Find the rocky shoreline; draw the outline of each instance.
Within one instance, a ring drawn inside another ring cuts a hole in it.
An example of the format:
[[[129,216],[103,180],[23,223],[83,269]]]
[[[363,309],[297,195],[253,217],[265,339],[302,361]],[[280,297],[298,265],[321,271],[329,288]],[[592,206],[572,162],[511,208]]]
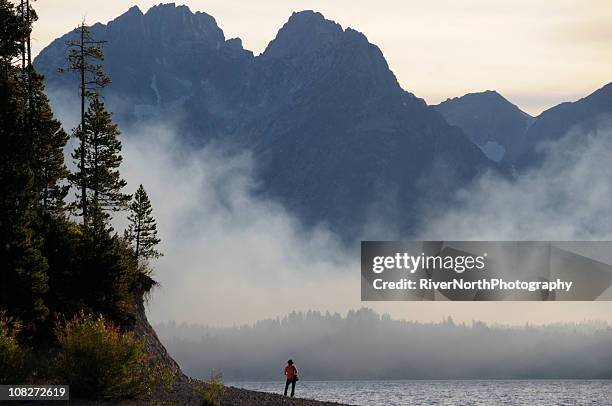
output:
[[[171,387],[145,398],[116,401],[94,401],[82,399],[70,399],[70,405],[83,406],[87,405],[104,406],[116,405],[125,406],[168,405],[203,406],[202,390],[207,386],[205,382],[188,378],[175,381]],[[327,402],[301,398],[292,398],[273,393],[253,391],[229,386],[225,386],[225,390],[219,406],[344,406],[350,405],[333,402]],[[35,406],[37,402],[25,403]],[[54,403],[61,404],[59,401]]]
[[[221,406],[241,406],[254,405],[271,406],[284,405],[307,406],[320,406],[343,405],[335,402],[326,402],[309,399],[291,398],[279,394],[259,392],[232,387],[227,387],[221,402]]]

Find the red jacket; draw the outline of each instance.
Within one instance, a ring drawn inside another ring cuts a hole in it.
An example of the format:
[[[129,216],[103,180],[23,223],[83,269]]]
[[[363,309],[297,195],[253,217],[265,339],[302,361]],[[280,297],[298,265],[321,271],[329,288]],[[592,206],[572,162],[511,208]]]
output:
[[[285,375],[287,379],[293,379],[295,374],[297,374],[297,368],[293,365],[289,366],[289,365],[285,367],[284,372]]]

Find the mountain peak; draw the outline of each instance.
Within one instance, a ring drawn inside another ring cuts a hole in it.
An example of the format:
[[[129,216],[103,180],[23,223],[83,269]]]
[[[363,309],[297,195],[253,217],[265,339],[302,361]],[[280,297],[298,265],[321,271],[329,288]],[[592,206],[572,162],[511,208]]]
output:
[[[480,92],[470,93],[463,96],[449,99],[434,107],[442,114],[448,123],[460,127],[473,142],[478,145],[489,159],[498,162],[505,158],[508,152],[515,148],[521,136],[533,120],[531,116],[521,110],[495,90],[488,90]]]
[[[454,98],[451,100],[466,99],[490,99],[507,100],[499,93],[495,90],[483,90],[485,91],[467,93],[463,96]]]
[[[498,97],[503,98],[503,96],[495,90],[486,90],[482,92],[481,93],[481,94],[489,96]],[[477,92],[476,94],[478,94]]]
[[[337,42],[344,32],[340,24],[325,18],[321,13],[310,10],[306,10],[298,12],[294,12],[289,19],[279,31],[276,37],[268,46],[264,52],[265,56],[277,58],[291,56],[297,53],[304,54],[309,53],[326,45]]]
[[[207,21],[216,26],[216,20],[210,15],[204,12],[197,11],[194,14],[188,6],[184,5],[177,5],[174,3],[162,3],[152,6],[145,14],[145,16],[150,17],[165,16],[163,17],[174,16],[182,18],[200,20]]]
[[[173,9],[183,11],[189,11],[190,14],[191,12],[189,8],[189,7],[185,5],[181,5],[177,6],[174,2],[170,3],[160,3],[151,7],[147,12],[147,13],[152,12],[156,12],[162,10],[171,10]]]
[[[144,24],[149,27],[151,39],[160,43],[164,43],[172,41],[195,41],[208,44],[208,46],[213,47],[223,43],[225,39],[223,32],[217,24],[215,19],[209,14],[201,12],[194,13],[185,5],[177,5],[174,3],[161,3],[150,8],[144,15]],[[130,14],[129,10],[125,15]]]
[[[287,24],[310,24],[312,25],[317,24],[321,24],[325,25],[330,23],[339,26],[339,24],[327,19],[319,12],[312,10],[302,10],[304,11],[293,12],[289,19]]]
[[[135,24],[135,21],[140,20],[144,15],[139,7],[135,5],[131,7],[125,12],[109,22],[108,25],[119,24],[124,24],[131,25]],[[103,26],[105,24],[95,23]]]
[[[135,5],[131,7],[130,7],[126,13],[123,14],[125,15],[143,15],[143,14],[140,8],[136,5]]]
[[[507,99],[501,94],[495,90],[486,90],[486,91],[479,93],[474,93],[471,95],[476,96],[480,96],[484,101],[495,102],[501,104],[510,104],[514,106],[516,106],[514,104]]]
[[[472,106],[474,111],[481,111],[490,110],[496,108],[510,108],[521,113],[528,117],[531,117],[495,90],[484,90],[486,91],[468,93],[463,96],[459,97],[450,98],[438,105],[438,107],[444,109],[445,106],[457,105]]]

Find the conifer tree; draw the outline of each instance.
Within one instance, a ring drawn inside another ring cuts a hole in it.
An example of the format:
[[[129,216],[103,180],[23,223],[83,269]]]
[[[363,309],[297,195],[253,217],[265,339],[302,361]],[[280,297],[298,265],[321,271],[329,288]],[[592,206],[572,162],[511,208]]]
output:
[[[0,82],[0,183],[2,190],[0,197],[0,308],[7,309],[12,315],[21,318],[28,332],[33,332],[37,324],[47,316],[48,310],[43,301],[43,296],[47,289],[47,263],[40,250],[41,242],[32,229],[32,223],[35,219],[35,209],[36,195],[33,188],[34,176],[31,164],[35,149],[33,139],[27,130],[28,114],[28,92],[22,69],[15,67],[14,63],[21,54],[23,44],[30,30],[29,26],[9,1],[0,0]]]
[[[45,211],[59,213],[63,208],[65,196],[68,190],[68,186],[60,183],[66,178],[68,173],[64,163],[63,149],[68,139],[67,135],[62,128],[60,122],[54,118],[48,99],[44,91],[43,75],[38,74],[31,63],[31,47],[30,40],[32,23],[37,20],[37,16],[29,0],[21,0],[18,13],[26,27],[21,40],[21,58],[22,78],[27,99],[27,110],[26,129],[27,137],[31,138],[33,147],[31,158],[34,175],[33,191],[37,196],[37,205]]]
[[[67,194],[69,187],[64,181],[68,178],[68,171],[64,163],[64,154],[63,150],[68,140],[68,136],[61,126],[60,122],[54,118],[48,99],[44,92],[43,77],[35,72],[31,65],[27,69],[31,71],[28,76],[28,84],[31,103],[29,114],[34,146],[34,151],[32,165],[34,173],[34,190],[37,195],[37,204],[44,211],[56,214],[61,214],[64,207],[64,199]]]
[[[153,217],[151,204],[147,194],[142,184],[141,184],[135,194],[132,202],[129,207],[130,211],[128,218],[130,223],[125,233],[127,240],[134,244],[136,258],[139,260],[146,260],[160,257],[162,254],[156,250],[156,246],[159,244],[160,240],[157,236],[157,230],[156,221]]]
[[[0,32],[0,57],[4,74],[8,73],[6,68],[13,65],[14,60],[21,55],[22,49],[22,44],[28,32],[29,28],[22,17],[20,15],[20,11],[16,10],[13,4],[7,0],[0,0],[0,20],[2,29]]]
[[[71,175],[72,182],[80,188],[86,190],[85,201],[77,202],[77,207],[83,210],[83,204],[91,207],[91,229],[95,234],[107,231],[106,226],[111,212],[122,210],[126,208],[132,196],[122,193],[122,189],[126,186],[126,182],[121,177],[118,169],[122,161],[121,152],[121,143],[118,137],[120,133],[116,124],[112,123],[112,114],[106,111],[103,103],[98,97],[93,98],[85,115],[85,131],[82,136],[84,140],[73,153],[73,157],[78,163],[83,155],[85,159],[79,173]]]
[[[87,226],[88,205],[85,174],[87,144],[86,113],[86,99],[92,101],[99,96],[98,91],[110,83],[110,78],[104,73],[101,63],[104,59],[104,54],[101,46],[106,41],[98,41],[93,38],[90,28],[83,22],[75,29],[76,39],[69,41],[68,66],[67,70],[77,72],[79,76],[80,110],[80,125],[75,130],[74,135],[80,140],[80,155],[77,163],[79,170],[79,175],[83,178],[80,182],[80,207],[84,225]]]

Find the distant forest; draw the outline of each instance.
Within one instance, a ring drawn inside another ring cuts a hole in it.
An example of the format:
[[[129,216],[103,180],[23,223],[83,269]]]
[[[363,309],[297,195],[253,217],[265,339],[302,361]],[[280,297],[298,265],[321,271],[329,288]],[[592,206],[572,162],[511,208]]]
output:
[[[303,313],[292,313],[281,319],[266,319],[249,326],[218,328],[170,322],[154,326],[169,351],[182,366],[185,372],[196,377],[210,376],[212,370],[221,371],[227,381],[238,380],[272,380],[282,378],[281,368],[289,357],[295,360],[304,380],[355,379],[588,379],[612,378],[612,329],[607,323],[593,322],[558,324],[543,326],[510,326],[489,325],[476,321],[470,324],[457,324],[450,318],[439,323],[424,323],[395,320],[365,308],[342,315],[310,311]]]

